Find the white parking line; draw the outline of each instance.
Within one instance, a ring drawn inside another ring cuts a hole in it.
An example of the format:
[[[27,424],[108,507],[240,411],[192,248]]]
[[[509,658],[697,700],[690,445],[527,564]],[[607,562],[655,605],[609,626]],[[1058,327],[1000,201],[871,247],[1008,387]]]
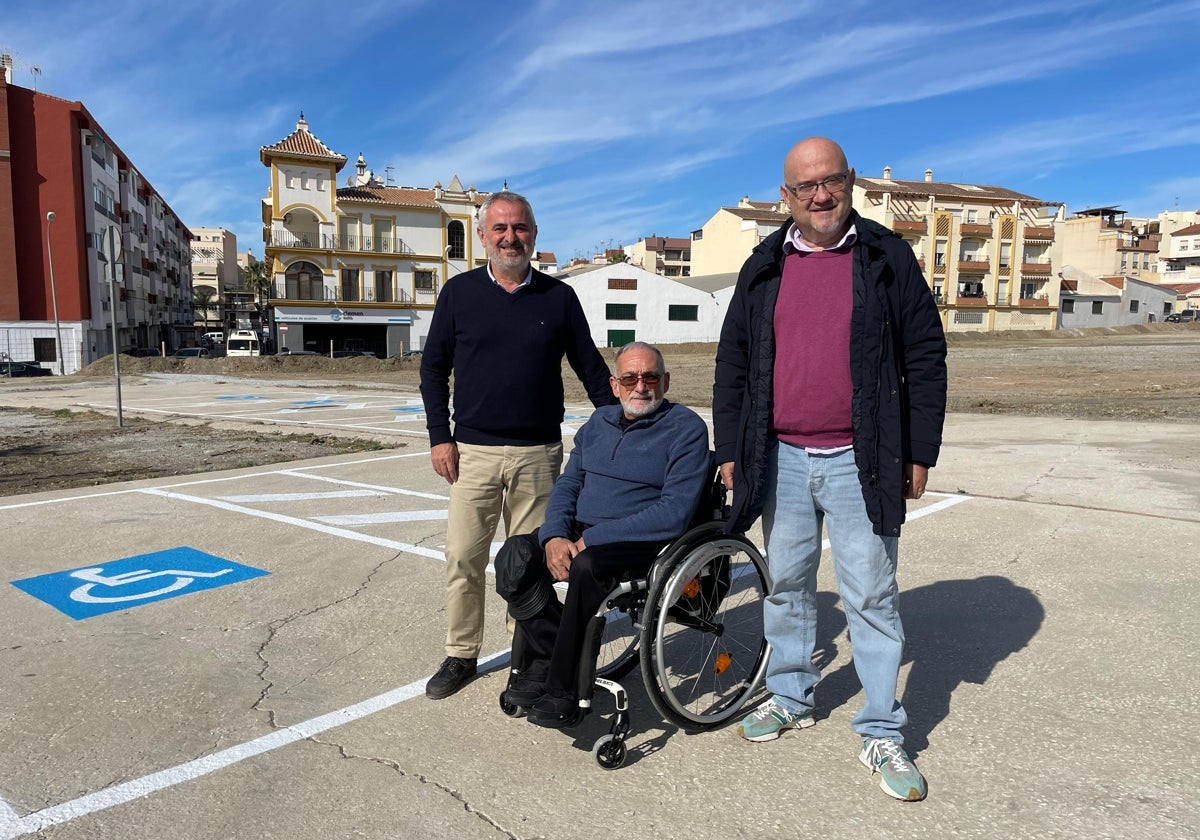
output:
[[[360,489],[356,490],[332,491],[312,493],[287,493],[220,496],[222,500],[234,503],[303,501],[345,498],[370,497],[385,496],[389,494],[381,491]]]
[[[148,488],[137,491],[149,495],[155,495],[174,500],[190,502],[309,529],[330,535],[367,543],[445,562],[445,555],[441,552],[405,543],[324,525],[308,520],[276,513],[236,505],[216,499],[204,498],[160,488]]]
[[[449,501],[448,496],[408,490],[390,486],[369,484],[326,476],[313,475],[301,470],[281,470],[280,474],[354,487],[380,491],[389,494],[410,496],[440,501]]]
[[[405,522],[430,521],[440,521],[448,519],[448,510],[397,511],[371,514],[359,514],[316,516],[311,518],[332,525],[344,525],[348,526],[382,524]]]
[[[424,693],[428,677],[361,702],[273,732],[261,737],[186,763],[80,797],[74,800],[20,817],[7,806],[0,808],[0,840],[8,840],[52,827],[80,817],[139,799],[184,782],[196,779],[244,760],[314,736],[326,731],[360,719],[420,696]],[[479,671],[501,666],[507,661],[510,651],[506,649],[479,661]]]

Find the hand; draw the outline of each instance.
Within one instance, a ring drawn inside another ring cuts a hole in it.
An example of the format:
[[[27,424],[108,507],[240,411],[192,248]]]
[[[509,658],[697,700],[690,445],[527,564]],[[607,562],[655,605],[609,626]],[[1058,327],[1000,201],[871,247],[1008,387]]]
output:
[[[928,467],[912,463],[905,465],[904,476],[903,499],[918,499],[925,493],[928,475]]]
[[[438,475],[442,477],[450,484],[456,483],[458,477],[459,455],[456,444],[451,442],[433,446],[430,453],[431,461],[433,468]]]
[[[547,568],[552,578],[556,581],[567,581],[573,558],[581,551],[579,544],[575,543],[564,537],[556,537],[549,540],[544,546]]]
[[[732,491],[733,487],[734,467],[734,462],[726,462],[721,464],[719,470],[722,481],[726,489]]]

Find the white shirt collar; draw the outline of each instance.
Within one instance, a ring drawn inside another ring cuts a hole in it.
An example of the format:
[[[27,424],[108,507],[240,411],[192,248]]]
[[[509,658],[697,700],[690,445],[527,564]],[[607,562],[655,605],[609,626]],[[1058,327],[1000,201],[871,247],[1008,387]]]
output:
[[[797,225],[793,222],[786,235],[784,245],[785,249],[789,246],[797,251],[810,252],[825,250],[832,250],[853,245],[857,239],[856,225],[852,224],[837,244],[828,248],[818,248],[805,243],[802,239]]]

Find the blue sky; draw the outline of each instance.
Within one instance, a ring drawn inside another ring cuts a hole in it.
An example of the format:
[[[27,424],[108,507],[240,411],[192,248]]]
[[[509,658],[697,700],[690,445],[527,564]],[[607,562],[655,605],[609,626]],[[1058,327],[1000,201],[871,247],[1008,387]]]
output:
[[[1135,216],[1200,207],[1200,110],[1195,99],[1200,2],[931,2],[653,2],[649,0],[501,3],[360,0],[346,5],[303,2],[76,2],[5,0],[0,47],[18,58],[14,83],[33,86],[29,65],[41,66],[37,89],[83,103],[189,226],[223,226],[237,233],[239,249],[262,255],[260,204],[269,180],[257,152],[291,133],[302,110],[314,134],[351,160],[338,178],[344,184],[360,151],[381,178],[389,165],[395,185],[426,187],[455,175],[485,191],[508,187],[529,196],[539,217],[539,249],[555,251],[561,261],[650,235],[686,236],[724,205],[777,198],[783,154],[795,141],[815,133],[837,138],[860,174],[920,180],[928,166],[938,180],[1001,185],[1076,208],[1116,204]]]

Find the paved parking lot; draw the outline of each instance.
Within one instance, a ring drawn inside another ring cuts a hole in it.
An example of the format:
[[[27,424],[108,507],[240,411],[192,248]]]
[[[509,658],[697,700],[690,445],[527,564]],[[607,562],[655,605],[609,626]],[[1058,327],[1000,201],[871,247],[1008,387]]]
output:
[[[629,763],[611,774],[598,770],[587,750],[607,725],[605,704],[576,730],[554,733],[503,716],[496,703],[508,647],[499,599],[490,602],[485,652],[491,670],[448,701],[427,701],[422,686],[442,658],[446,486],[430,469],[417,396],[394,391],[173,379],[126,386],[125,410],[379,431],[408,437],[409,448],[192,477],[0,499],[6,582],[0,594],[0,838],[459,837],[775,837],[787,835],[861,836],[1196,837],[1198,772],[1189,731],[1200,689],[1196,665],[1200,478],[1171,468],[1171,451],[1200,443],[1200,426],[1099,423],[1012,417],[953,416],[944,457],[901,540],[901,577],[908,643],[902,696],[911,718],[907,739],[931,785],[927,802],[892,802],[858,763],[849,723],[861,700],[829,564],[821,572],[824,679],[818,690],[819,725],[768,744],[744,744],[728,729],[693,735],[662,723],[635,677],[628,680],[633,716]],[[111,388],[23,391],[20,404],[112,407]],[[588,413],[576,406],[566,424],[568,434]]]

